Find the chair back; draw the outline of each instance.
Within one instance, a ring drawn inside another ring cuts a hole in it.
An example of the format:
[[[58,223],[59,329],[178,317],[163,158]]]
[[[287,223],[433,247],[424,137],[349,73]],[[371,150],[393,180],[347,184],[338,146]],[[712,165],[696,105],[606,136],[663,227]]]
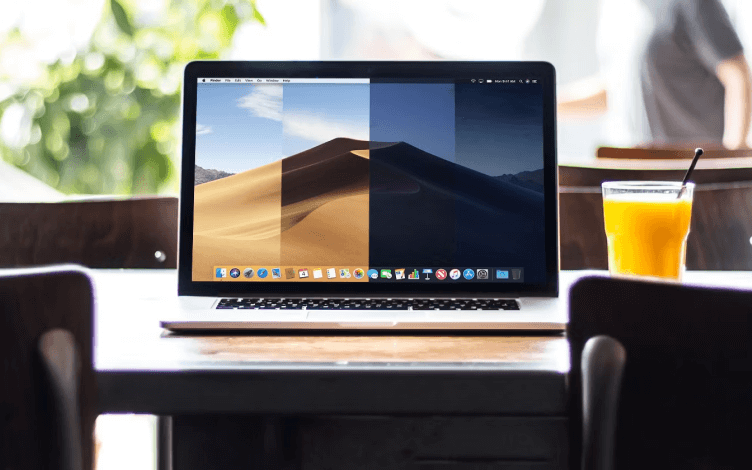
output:
[[[597,158],[649,160],[690,159],[694,156],[694,148],[633,148],[599,147],[596,152]],[[708,148],[704,150],[703,159],[714,158],[739,158],[752,157],[752,150],[747,149],[741,150],[730,150],[723,148]]]
[[[752,291],[695,287],[677,284],[592,277],[579,280],[570,291],[570,318],[567,332],[570,343],[569,403],[570,407],[572,468],[579,468],[582,428],[581,392],[581,363],[583,347],[590,338],[605,334],[623,345],[626,353],[617,418],[615,453],[616,468],[750,468],[748,446],[752,437]]]
[[[752,270],[752,168],[727,168],[722,165],[699,169],[699,163],[692,180],[696,183],[690,229],[687,245],[686,267],[692,270]],[[686,169],[650,168],[648,164],[641,168],[615,168],[607,166],[595,166],[587,167],[559,165],[561,269],[608,269],[607,244],[604,225],[601,183],[607,181],[645,180],[650,181],[681,181]]]
[[[55,203],[0,203],[0,268],[66,263],[74,263],[93,268],[175,268],[177,264],[178,200],[173,197],[155,197],[147,198],[72,201]]]
[[[17,273],[0,277],[0,355],[3,365],[0,375],[0,468],[37,470],[55,468],[66,470],[92,469],[93,430],[96,413],[96,385],[92,353],[93,298],[91,281],[85,273],[74,267],[21,270]]]

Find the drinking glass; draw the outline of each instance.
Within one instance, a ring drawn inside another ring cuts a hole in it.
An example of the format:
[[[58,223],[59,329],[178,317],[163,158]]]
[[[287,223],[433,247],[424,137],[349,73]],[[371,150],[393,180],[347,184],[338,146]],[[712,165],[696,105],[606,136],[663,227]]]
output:
[[[687,183],[682,190],[681,182],[640,181],[602,182],[602,189],[605,229],[607,237],[609,268],[611,275],[646,276],[681,281],[685,267],[687,238],[689,231],[694,187],[694,183]]]

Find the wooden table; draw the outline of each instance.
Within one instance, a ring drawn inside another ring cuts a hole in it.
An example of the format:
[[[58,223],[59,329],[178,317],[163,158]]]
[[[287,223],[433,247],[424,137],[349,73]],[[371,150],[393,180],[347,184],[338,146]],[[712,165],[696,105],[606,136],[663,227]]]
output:
[[[94,270],[97,305],[95,353],[101,412],[134,412],[173,416],[173,468],[433,468],[450,469],[531,468],[565,468],[567,460],[566,375],[569,368],[568,345],[565,336],[426,336],[356,336],[273,335],[253,336],[186,336],[164,332],[157,323],[175,307],[176,273],[168,270]],[[687,283],[752,287],[752,272],[687,272]],[[578,277],[599,271],[562,272],[562,296]]]

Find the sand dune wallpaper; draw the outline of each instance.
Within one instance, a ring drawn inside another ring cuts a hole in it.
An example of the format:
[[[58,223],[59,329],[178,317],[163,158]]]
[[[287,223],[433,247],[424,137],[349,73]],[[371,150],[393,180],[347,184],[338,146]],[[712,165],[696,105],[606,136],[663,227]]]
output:
[[[206,85],[206,93],[199,92],[197,115],[193,276],[196,281],[214,281],[214,266],[321,267],[525,267],[525,279],[535,281],[545,275],[543,213],[542,102],[541,92],[516,93],[517,97],[445,83],[439,84]]]
[[[426,266],[487,267],[524,266],[526,281],[541,282],[545,279],[545,259],[543,187],[530,184],[531,178],[542,183],[543,167],[542,88],[523,85],[503,88],[474,84],[424,84],[380,83],[371,85],[370,139],[375,142],[398,142],[393,145],[378,144],[370,153],[370,257],[372,266]]]
[[[545,259],[542,224],[543,204],[543,193],[513,184],[432,155],[406,143],[403,142],[371,150],[371,204],[370,208],[371,240],[370,250],[372,265],[376,259],[380,266],[440,266],[469,267],[526,266],[526,279],[534,275],[535,263],[542,264]]]
[[[214,266],[321,267],[368,267],[369,152],[368,133],[368,85],[317,85],[314,94],[308,84],[308,92],[293,85],[256,85],[231,85],[207,86],[208,94],[199,96],[197,114],[202,131],[197,131],[193,274],[195,281],[214,281]],[[222,177],[204,183],[209,170]]]

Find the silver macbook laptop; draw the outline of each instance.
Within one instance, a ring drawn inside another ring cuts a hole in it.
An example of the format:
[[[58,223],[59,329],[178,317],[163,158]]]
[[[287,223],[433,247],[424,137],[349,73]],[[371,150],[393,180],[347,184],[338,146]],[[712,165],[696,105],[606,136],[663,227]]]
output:
[[[161,325],[170,330],[254,329],[483,330],[564,330],[567,314],[558,294],[558,224],[554,70],[550,64],[537,62],[193,62],[185,68],[180,215],[178,313],[166,315]]]

